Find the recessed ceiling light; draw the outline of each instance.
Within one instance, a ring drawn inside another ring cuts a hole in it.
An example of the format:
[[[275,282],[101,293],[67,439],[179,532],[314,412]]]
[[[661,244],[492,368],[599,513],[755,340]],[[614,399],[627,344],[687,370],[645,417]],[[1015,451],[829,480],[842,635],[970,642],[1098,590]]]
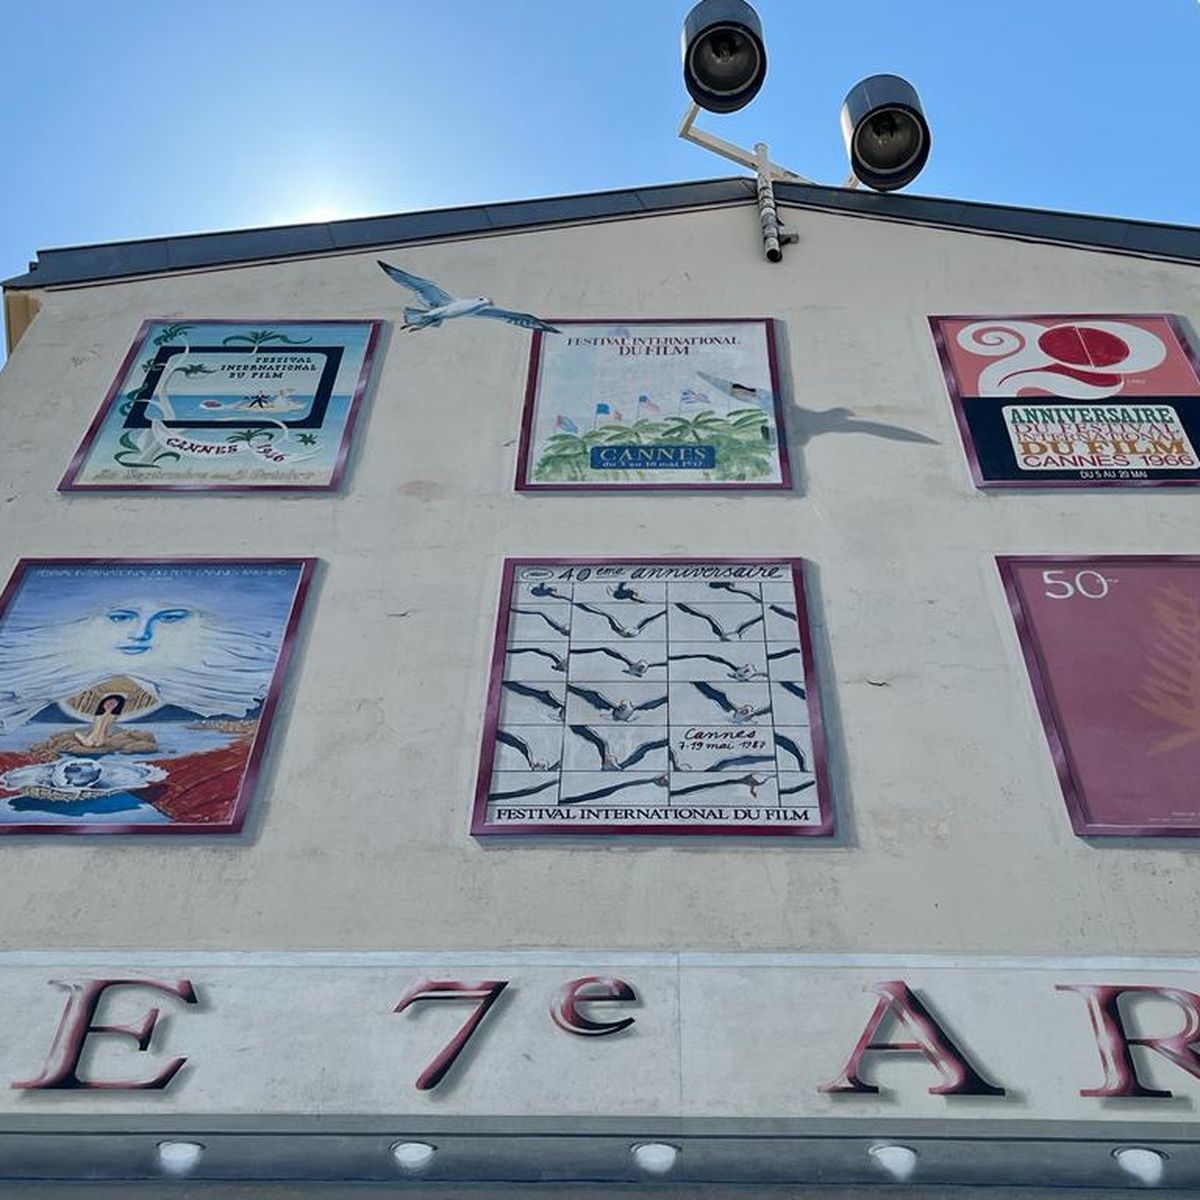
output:
[[[649,1174],[662,1175],[669,1173],[675,1166],[679,1153],[677,1147],[666,1143],[654,1142],[634,1144],[631,1150],[635,1162],[639,1168]]]
[[[392,1155],[399,1168],[407,1173],[418,1173],[429,1167],[436,1152],[436,1147],[428,1143],[416,1141],[401,1141],[393,1144],[391,1148]]]
[[[166,1141],[158,1144],[157,1149],[158,1162],[163,1173],[176,1176],[183,1176],[192,1172],[199,1163],[204,1152],[204,1146],[200,1143],[180,1141]]]

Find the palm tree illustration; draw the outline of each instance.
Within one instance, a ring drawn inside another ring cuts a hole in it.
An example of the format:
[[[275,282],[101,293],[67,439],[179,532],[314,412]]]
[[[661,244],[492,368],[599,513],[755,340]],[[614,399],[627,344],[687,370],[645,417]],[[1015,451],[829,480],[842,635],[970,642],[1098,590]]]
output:
[[[312,341],[311,337],[295,339],[273,330],[256,330],[245,333],[229,335],[222,340],[222,345],[230,345],[243,342],[247,343],[254,354],[262,346],[271,342],[278,342],[288,345],[301,345]]]

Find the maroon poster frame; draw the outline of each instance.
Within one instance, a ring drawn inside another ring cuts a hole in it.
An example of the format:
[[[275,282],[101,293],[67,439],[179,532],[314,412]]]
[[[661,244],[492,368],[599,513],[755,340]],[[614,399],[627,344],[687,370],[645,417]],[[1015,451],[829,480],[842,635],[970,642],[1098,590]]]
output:
[[[821,685],[813,651],[807,595],[804,584],[805,560],[788,556],[741,558],[647,557],[545,557],[504,558],[488,684],[482,744],[470,830],[475,837],[527,837],[552,839],[565,835],[649,836],[830,837],[835,831],[820,702]],[[613,564],[656,566],[788,565],[797,600],[797,621],[812,742],[814,770],[821,821],[816,826],[786,827],[730,825],[644,824],[556,823],[552,829],[540,824],[516,823],[501,825],[487,823],[488,792],[494,764],[511,603],[518,569],[529,566],[604,566]]]
[[[1189,339],[1179,317],[1170,313],[1071,313],[939,314],[926,317],[951,404],[960,438],[975,487],[980,490],[1010,489],[1029,490],[1072,488],[1096,489],[1101,488],[1192,487],[1200,485],[1200,480],[1145,479],[1053,480],[985,479],[964,409],[964,394],[945,339],[944,323],[955,321],[1055,321],[1064,319],[1122,321],[1161,319],[1169,326],[1182,352],[1200,381],[1200,355]]]
[[[1067,723],[1063,720],[1055,696],[1051,675],[1040,650],[1037,635],[1023,608],[1014,569],[1019,566],[1114,566],[1121,564],[1184,564],[1200,566],[1200,556],[1182,555],[1010,555],[996,556],[996,562],[1020,644],[1030,683],[1073,830],[1080,837],[1153,837],[1200,838],[1200,826],[1139,823],[1118,824],[1096,820],[1091,814],[1065,731]]]
[[[277,318],[259,317],[198,318],[185,320],[189,326],[225,325],[241,323],[351,325],[370,327],[362,364],[351,399],[336,458],[328,484],[170,482],[166,483],[80,483],[76,481],[93,447],[99,431],[116,400],[152,326],[183,319],[176,316],[147,318],[142,323],[98,409],[73,455],[57,487],[58,492],[230,492],[243,493],[276,492],[331,493],[340,489],[360,411],[374,372],[376,350],[385,323],[382,319],[316,318],[286,317]]]
[[[773,483],[734,482],[701,484],[693,483],[538,483],[531,480],[529,460],[532,452],[533,426],[541,369],[542,347],[546,334],[540,330],[534,330],[531,340],[517,456],[514,489],[518,492],[543,493],[568,493],[668,491],[674,492],[751,491],[791,491],[793,486],[782,397],[775,318],[756,317],[664,318],[596,318],[547,318],[555,326],[578,325],[627,325],[631,327],[657,325],[710,325],[725,324],[760,325],[764,327],[778,443],[781,480]]]
[[[4,618],[27,570],[34,567],[122,566],[135,567],[173,566],[300,567],[271,680],[243,771],[231,815],[226,822],[174,822],[168,825],[122,824],[118,823],[63,825],[32,822],[0,824],[0,836],[31,834],[42,836],[120,835],[169,836],[207,834],[238,834],[242,829],[253,798],[272,729],[277,706],[287,678],[288,668],[317,560],[311,557],[242,558],[194,557],[105,558],[95,557],[31,558],[20,558],[0,596],[0,623]]]

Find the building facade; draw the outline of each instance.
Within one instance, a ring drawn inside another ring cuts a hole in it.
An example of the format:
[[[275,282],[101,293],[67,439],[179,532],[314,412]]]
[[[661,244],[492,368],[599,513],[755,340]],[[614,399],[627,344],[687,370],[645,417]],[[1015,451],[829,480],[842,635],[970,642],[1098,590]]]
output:
[[[0,1181],[24,1194],[124,1193],[276,1195],[376,1181],[431,1195],[636,1191],[791,1196],[830,1186],[1120,1186],[1200,1187],[1196,807],[1189,808],[1200,690],[1194,437],[1200,234],[1163,226],[781,184],[781,216],[800,236],[779,265],[763,261],[751,183],[727,181],[311,226],[52,251],[4,288],[10,356],[0,376],[0,556],[9,586],[0,615],[0,890],[3,900]],[[434,1148],[407,1168],[392,1151],[403,1142]]]

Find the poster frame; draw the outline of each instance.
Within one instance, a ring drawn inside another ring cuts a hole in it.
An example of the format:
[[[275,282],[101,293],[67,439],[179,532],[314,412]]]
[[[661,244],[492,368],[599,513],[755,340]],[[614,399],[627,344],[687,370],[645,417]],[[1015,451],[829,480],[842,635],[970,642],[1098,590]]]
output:
[[[1040,313],[932,314],[927,317],[942,376],[950,399],[956,425],[975,488],[982,490],[1034,490],[1072,488],[1095,489],[1162,487],[1186,488],[1200,486],[1200,479],[1109,479],[1093,480],[1071,479],[984,479],[978,455],[966,416],[963,392],[946,342],[943,323],[955,321],[1039,321],[1064,319],[1118,321],[1161,319],[1169,326],[1183,354],[1200,381],[1200,353],[1190,339],[1178,314],[1162,312],[1116,313]],[[1200,393],[1194,398],[1200,410]]]
[[[706,325],[723,324],[760,325],[764,327],[777,437],[780,482],[655,483],[651,482],[539,483],[531,478],[531,457],[533,449],[533,426],[541,374],[543,340],[549,335],[540,330],[533,331],[528,360],[513,489],[519,493],[563,493],[584,494],[596,492],[706,492],[792,491],[793,482],[784,412],[776,326],[778,319],[770,317],[737,317],[725,316],[680,318],[660,317],[600,317],[546,318],[554,326],[585,325],[673,325]]]
[[[170,557],[20,557],[0,594],[0,626],[29,568],[108,566],[148,567],[163,566],[298,567],[299,571],[274,668],[255,734],[245,761],[230,817],[224,822],[173,822],[163,825],[107,823],[89,824],[0,823],[0,837],[17,835],[56,836],[131,835],[144,836],[235,835],[241,832],[255,795],[281,695],[289,677],[289,665],[306,608],[308,594],[319,558],[311,557],[269,557],[176,556]]]
[[[145,318],[141,323],[106,393],[57,486],[58,492],[114,492],[137,493],[174,492],[215,492],[250,493],[267,492],[330,493],[339,491],[346,469],[354,433],[367,391],[374,377],[380,340],[386,322],[381,318],[255,317],[188,318],[177,315]],[[148,332],[154,325],[181,321],[191,326],[240,324],[294,325],[306,324],[370,326],[363,361],[350,401],[337,454],[328,483],[319,484],[180,481],[157,483],[77,482],[94,447],[95,441],[144,345]]]
[[[1050,672],[1039,651],[1036,633],[1022,606],[1014,568],[1027,565],[1052,565],[1076,566],[1081,563],[1110,565],[1127,564],[1179,564],[1200,567],[1200,555],[1126,554],[1099,554],[1076,553],[1045,555],[997,555],[995,560],[1001,579],[1051,757],[1074,833],[1082,837],[1119,837],[1200,838],[1200,824],[1183,826],[1157,823],[1135,823],[1119,824],[1097,820],[1090,815],[1085,795],[1064,732],[1068,725],[1061,717],[1052,686]]]
[[[523,838],[559,840],[565,836],[589,838],[593,835],[673,838],[677,836],[760,838],[830,838],[836,835],[836,816],[833,807],[820,699],[822,687],[814,655],[808,599],[804,578],[808,560],[788,555],[765,557],[702,557],[680,556],[623,557],[611,556],[563,556],[549,555],[504,558],[487,687],[479,765],[470,826],[472,837]],[[806,702],[809,715],[816,791],[821,820],[811,827],[670,824],[658,822],[650,824],[557,824],[552,828],[532,823],[492,824],[487,821],[488,793],[495,759],[510,610],[518,570],[524,566],[589,566],[626,565],[664,566],[788,565],[796,594],[799,642],[806,686]]]

